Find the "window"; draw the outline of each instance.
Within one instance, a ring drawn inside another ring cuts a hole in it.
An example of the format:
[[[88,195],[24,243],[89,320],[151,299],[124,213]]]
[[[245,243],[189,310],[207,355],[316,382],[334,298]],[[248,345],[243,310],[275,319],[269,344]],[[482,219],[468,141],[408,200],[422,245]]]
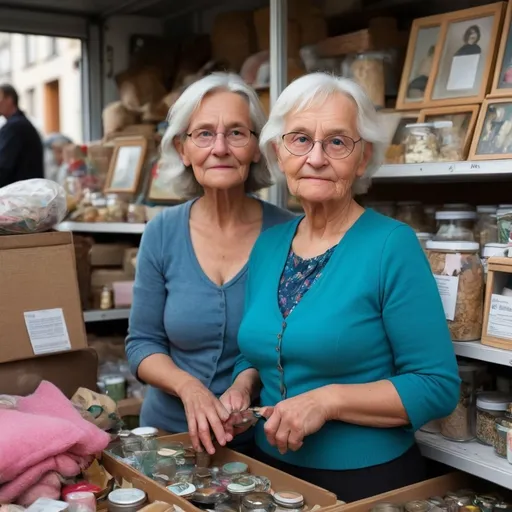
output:
[[[36,89],[32,88],[26,91],[26,105],[25,107],[26,111],[30,117],[34,117],[36,116],[35,107],[36,107],[35,100],[35,90]]]
[[[25,65],[28,66],[35,64],[37,57],[37,39],[35,35],[29,35],[25,37],[25,42],[24,40],[25,48]]]
[[[53,37],[41,37],[41,42],[40,47],[42,51],[42,55],[41,56],[43,60],[49,60],[56,57],[58,54],[58,42],[57,38]]]
[[[10,44],[6,46],[0,46],[0,76],[8,75],[11,71],[11,51]]]

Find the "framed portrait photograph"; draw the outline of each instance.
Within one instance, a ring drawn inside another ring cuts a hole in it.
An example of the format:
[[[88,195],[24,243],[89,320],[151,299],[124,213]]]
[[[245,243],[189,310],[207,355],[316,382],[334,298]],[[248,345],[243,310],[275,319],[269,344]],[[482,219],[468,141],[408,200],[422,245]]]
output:
[[[480,107],[479,105],[471,105],[467,106],[460,106],[425,109],[421,111],[418,122],[423,123],[434,123],[447,121],[451,124],[445,127],[439,128],[444,141],[443,148],[441,152],[445,151],[447,154],[440,154],[443,161],[452,161],[465,160],[468,155],[477,120]]]
[[[506,4],[501,2],[414,20],[412,28],[397,101],[397,109],[426,108],[482,103],[490,89],[497,50],[497,42]]]
[[[118,138],[114,140],[114,151],[105,185],[105,192],[135,194],[138,189],[143,167],[146,160],[148,145],[148,141],[145,137],[140,136],[136,137],[128,137]]]
[[[471,145],[470,156],[470,160],[481,160],[504,159],[512,158],[512,98],[505,99],[495,99],[485,100],[482,106],[478,119],[474,137]]]
[[[496,64],[496,68],[492,86],[489,96],[494,97],[512,96],[512,2],[509,2],[503,27],[502,36],[499,48]]]
[[[148,201],[159,203],[172,203],[172,204],[183,201],[179,194],[173,189],[172,180],[159,168],[159,158],[156,157],[151,161],[149,182],[146,197]]]

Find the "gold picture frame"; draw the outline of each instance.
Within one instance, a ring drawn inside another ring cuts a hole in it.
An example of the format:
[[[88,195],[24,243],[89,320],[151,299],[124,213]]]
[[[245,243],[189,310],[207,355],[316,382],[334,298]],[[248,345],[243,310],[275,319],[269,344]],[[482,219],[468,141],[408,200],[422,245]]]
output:
[[[497,98],[501,97],[512,96],[512,2],[509,2],[506,12],[503,26],[502,35],[497,56],[495,70],[491,90],[489,97]],[[508,86],[503,87],[506,83]],[[505,71],[505,64],[507,67]]]

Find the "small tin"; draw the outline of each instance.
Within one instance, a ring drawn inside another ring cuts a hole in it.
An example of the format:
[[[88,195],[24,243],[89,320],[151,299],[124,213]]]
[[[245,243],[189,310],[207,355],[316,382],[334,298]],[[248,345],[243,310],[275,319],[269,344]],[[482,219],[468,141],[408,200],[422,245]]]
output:
[[[145,506],[147,499],[146,493],[142,490],[131,488],[133,489],[117,489],[108,494],[107,502],[108,512],[137,512]]]
[[[425,500],[412,500],[414,501],[407,502],[404,507],[406,511],[407,512],[429,512],[432,507],[432,504]]]
[[[195,453],[196,465],[199,468],[209,468],[211,464],[211,456],[208,452],[204,451]]]
[[[192,497],[192,496],[196,491],[196,487],[192,483],[186,482],[181,482],[179,483],[175,483],[171,485],[167,486],[167,490],[178,496],[188,499]]]
[[[294,510],[300,511],[304,506],[304,499],[303,495],[297,492],[291,491],[282,491],[274,493],[273,498],[277,506],[277,509],[283,509],[287,511]]]
[[[223,465],[222,470],[225,475],[232,476],[236,476],[244,474],[248,472],[248,465],[242,462],[231,462]]]
[[[210,488],[197,489],[190,499],[194,502],[198,504],[205,505],[214,505],[219,503],[223,503],[229,500],[229,494],[217,487],[208,487]]]
[[[376,505],[370,509],[370,512],[401,512],[402,508],[398,505],[391,503],[384,502]]]
[[[256,481],[256,489],[254,489],[258,492],[269,492],[271,489],[271,482],[267,477],[263,476],[254,476],[254,477]]]
[[[232,480],[232,482],[228,484],[227,489],[230,494],[236,495],[245,494],[254,491],[256,486],[256,481],[253,477],[246,475],[248,476],[241,476],[237,478]]]
[[[271,495],[267,493],[263,492],[254,492],[246,495],[242,500],[242,512],[274,512],[276,509],[276,505]]]

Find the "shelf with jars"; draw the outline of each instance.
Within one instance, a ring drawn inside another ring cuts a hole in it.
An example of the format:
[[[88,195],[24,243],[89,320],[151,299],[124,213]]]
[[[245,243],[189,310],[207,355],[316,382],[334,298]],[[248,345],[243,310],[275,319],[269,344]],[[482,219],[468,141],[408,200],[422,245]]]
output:
[[[453,342],[456,355],[462,357],[491,363],[506,366],[512,366],[512,351],[497,348],[482,344],[480,341],[474,341],[472,342]]]

